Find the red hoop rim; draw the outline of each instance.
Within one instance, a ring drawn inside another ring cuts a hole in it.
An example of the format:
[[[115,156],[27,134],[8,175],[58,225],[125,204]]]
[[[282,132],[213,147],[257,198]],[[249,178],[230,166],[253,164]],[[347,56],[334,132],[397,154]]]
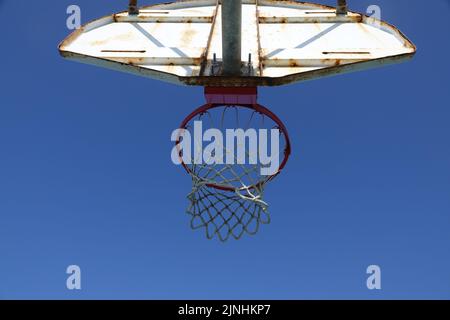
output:
[[[286,141],[286,145],[284,149],[284,157],[276,173],[269,176],[248,188],[252,189],[270,181],[278,175],[285,167],[291,153],[291,145],[288,132],[282,121],[271,111],[267,108],[257,103],[255,104],[233,104],[234,107],[241,107],[253,110],[268,117],[273,121],[274,121],[284,136]],[[195,117],[204,113],[209,110],[220,107],[226,107],[229,105],[225,104],[208,103],[201,106],[188,115],[183,121],[178,129],[187,129],[187,124]],[[193,175],[194,174],[189,168],[183,160],[179,147],[181,137],[179,133],[175,144],[177,147],[179,157],[182,165],[189,175]],[[225,191],[235,191],[235,188],[214,184],[205,184],[209,187]]]

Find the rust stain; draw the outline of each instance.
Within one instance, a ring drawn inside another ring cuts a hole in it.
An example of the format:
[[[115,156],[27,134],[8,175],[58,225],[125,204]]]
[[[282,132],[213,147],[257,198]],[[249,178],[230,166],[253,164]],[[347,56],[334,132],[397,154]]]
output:
[[[193,39],[197,33],[197,30],[194,29],[190,23],[183,32],[180,39],[181,41],[181,46],[184,47],[189,47],[192,42]]]
[[[109,40],[110,39],[105,39],[103,40],[96,40],[91,42],[90,44],[93,46],[98,46],[105,45]]]
[[[174,73],[175,66],[173,64],[169,64],[167,67],[167,71],[166,72],[170,73]]]
[[[145,64],[145,58],[136,58],[132,57],[134,58],[121,59],[113,58],[109,58],[110,60],[124,64],[127,64],[132,66],[136,66],[140,65]]]
[[[134,36],[132,32],[127,32],[129,33],[120,34],[116,36],[112,37],[109,37],[105,39],[97,40],[91,42],[89,43],[93,46],[100,46],[105,45],[112,41],[122,41],[124,42],[130,40],[134,38]]]
[[[147,23],[147,25],[148,25],[150,29],[149,31],[151,34],[157,31],[158,29],[161,25],[160,23],[152,22],[151,23]]]
[[[296,60],[294,59],[289,59],[289,67],[293,68],[298,67],[299,67],[299,66]]]
[[[193,58],[193,61],[194,65],[200,65],[202,63],[203,59],[204,58],[201,57],[197,58]]]

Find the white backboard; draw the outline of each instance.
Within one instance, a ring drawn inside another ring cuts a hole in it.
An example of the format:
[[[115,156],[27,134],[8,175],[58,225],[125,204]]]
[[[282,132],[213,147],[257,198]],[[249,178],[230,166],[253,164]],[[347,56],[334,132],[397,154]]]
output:
[[[189,0],[140,8],[140,15],[129,15],[126,11],[99,19],[87,24],[64,40],[59,47],[61,55],[69,59],[170,82],[176,84],[210,86],[276,86],[395,63],[411,58],[416,51],[415,46],[394,26],[351,12],[346,15],[337,15],[335,8],[315,4],[290,1],[256,0],[243,0],[242,17],[242,65],[243,75],[239,77],[226,77],[219,75],[222,55],[221,5],[215,0]]]

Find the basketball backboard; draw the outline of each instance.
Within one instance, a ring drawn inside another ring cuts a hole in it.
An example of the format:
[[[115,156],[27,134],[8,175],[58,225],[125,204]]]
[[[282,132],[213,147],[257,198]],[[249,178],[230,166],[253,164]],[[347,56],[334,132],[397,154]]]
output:
[[[183,85],[250,87],[261,86],[276,86],[359,70],[402,61],[412,57],[417,49],[395,26],[350,11],[345,14],[337,13],[335,8],[317,4],[288,1],[260,0],[242,0],[242,72],[240,76],[224,76],[221,71],[222,65],[222,6],[218,0],[189,0],[143,7],[138,14],[130,14],[126,11],[108,16],[86,24],[63,41],[59,48],[61,55],[69,59]]]
[[[222,241],[232,238],[239,239],[245,234],[255,235],[261,225],[269,223],[268,203],[264,199],[265,186],[284,169],[291,152],[291,146],[286,127],[274,113],[257,102],[257,86],[277,86],[399,62],[411,58],[417,49],[395,26],[348,10],[347,0],[337,0],[337,8],[303,2],[271,0],[192,0],[138,7],[137,0],[129,0],[128,10],[93,21],[76,31],[61,43],[59,49],[62,56],[66,58],[177,84],[205,86],[206,103],[189,114],[179,127],[172,159],[178,159],[192,179],[192,185],[187,212],[191,217],[191,228],[205,230],[208,238],[218,237]],[[188,138],[196,135],[199,124],[203,127],[207,123],[216,135],[236,130],[244,135],[240,143],[228,145],[228,139],[214,138],[218,145],[207,150],[205,162],[197,161],[205,155],[199,138],[192,144],[184,145]],[[256,142],[250,146],[246,142],[243,123],[251,138],[264,131],[260,151]],[[270,143],[273,158],[270,162],[256,161]],[[231,156],[238,147],[242,149],[237,157]],[[198,152],[193,156],[189,151],[194,149]],[[269,133],[274,140],[266,141]],[[252,160],[245,163],[246,156]]]

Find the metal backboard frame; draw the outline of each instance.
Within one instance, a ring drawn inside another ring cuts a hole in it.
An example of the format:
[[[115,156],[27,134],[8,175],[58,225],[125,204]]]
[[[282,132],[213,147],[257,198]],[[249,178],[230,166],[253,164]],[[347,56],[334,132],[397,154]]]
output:
[[[223,75],[222,32],[222,6],[218,0],[189,0],[170,3],[145,6],[136,15],[125,11],[90,22],[64,40],[58,47],[62,56],[77,61],[182,85],[234,87],[277,86],[401,62],[412,57],[416,51],[415,45],[395,27],[385,22],[376,20],[361,14],[348,11],[344,14],[336,12],[336,8],[317,4],[291,1],[257,0],[242,0],[242,39],[241,76]]]

